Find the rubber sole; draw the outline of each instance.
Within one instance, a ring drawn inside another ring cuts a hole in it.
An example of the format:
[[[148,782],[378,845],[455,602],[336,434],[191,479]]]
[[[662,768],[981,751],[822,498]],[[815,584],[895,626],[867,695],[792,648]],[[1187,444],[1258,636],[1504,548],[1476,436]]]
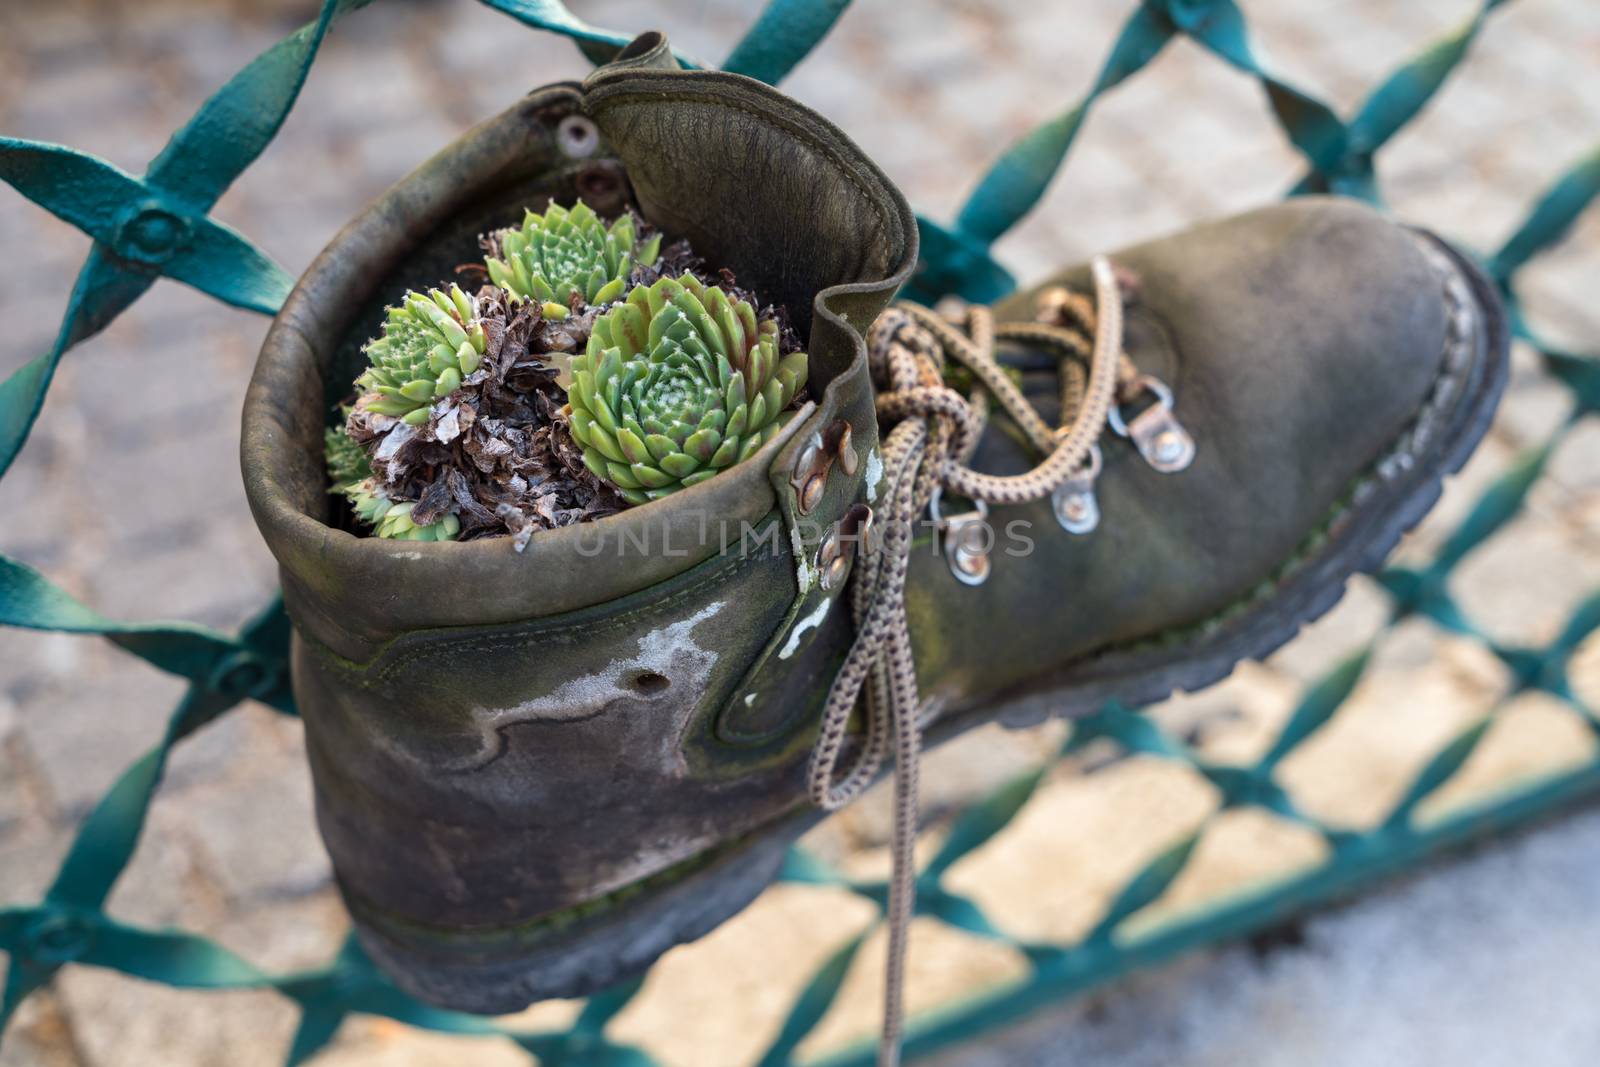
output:
[[[1330,519],[1268,587],[1205,624],[1156,640],[1085,656],[1030,690],[944,715],[928,729],[927,744],[939,744],[989,721],[1020,729],[1056,716],[1081,717],[1114,700],[1130,707],[1156,703],[1175,692],[1201,689],[1226,678],[1240,661],[1265,657],[1336,605],[1351,575],[1378,571],[1399,541],[1438,502],[1444,477],[1460,469],[1488,428],[1507,378],[1509,331],[1491,283],[1468,261],[1436,237],[1418,234],[1439,270],[1451,303],[1449,340],[1441,374],[1419,413]],[[537,1000],[584,996],[640,973],[666,950],[704,935],[747,906],[777,876],[789,846],[823,816],[807,807],[743,840],[734,842],[577,913],[548,918],[513,931],[458,937],[402,928],[347,899],[363,946],[403,989],[424,1000],[458,1010],[488,1014],[512,1013]]]

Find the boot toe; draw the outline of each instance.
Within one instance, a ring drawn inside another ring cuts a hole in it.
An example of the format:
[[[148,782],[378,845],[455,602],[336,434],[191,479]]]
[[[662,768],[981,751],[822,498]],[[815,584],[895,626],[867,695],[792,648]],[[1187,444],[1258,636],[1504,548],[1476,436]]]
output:
[[[1491,295],[1432,241],[1355,202],[1308,197],[1197,228],[1112,255],[1139,280],[1126,317],[1124,348],[1139,369],[1171,386],[1174,415],[1198,445],[1192,464],[1178,473],[1156,472],[1126,440],[1104,439],[1104,469],[1096,484],[1100,524],[1085,537],[1061,531],[1046,500],[1017,510],[1033,532],[1027,559],[997,561],[983,593],[992,610],[977,611],[932,563],[914,561],[911,602],[936,635],[920,639],[919,668],[931,684],[945,678],[957,703],[994,692],[1021,693],[1091,655],[1103,664],[1131,649],[1160,646],[1168,674],[1146,686],[1154,696],[1210,675],[1200,650],[1220,664],[1266,653],[1333,600],[1349,573],[1373,567],[1437,493],[1439,481],[1482,431],[1494,399],[1492,368],[1505,349]],[[1006,433],[988,433],[973,465],[1011,474],[1037,462]],[[1051,284],[1087,289],[1087,272],[1080,267],[995,308],[1001,320],[1032,319],[1037,295]],[[1049,624],[985,628],[996,611]]]
[[[1283,528],[1282,538],[1254,548],[1261,555],[1276,556],[1319,518],[1353,480],[1392,444],[1422,406],[1440,372],[1448,319],[1442,281],[1425,254],[1421,238],[1355,201],[1318,199],[1297,201],[1200,229],[1170,242],[1148,245],[1118,257],[1143,278],[1142,312],[1157,321],[1175,351],[1153,362],[1169,364],[1180,416],[1212,456],[1197,463],[1197,476],[1226,476],[1234,506]]]

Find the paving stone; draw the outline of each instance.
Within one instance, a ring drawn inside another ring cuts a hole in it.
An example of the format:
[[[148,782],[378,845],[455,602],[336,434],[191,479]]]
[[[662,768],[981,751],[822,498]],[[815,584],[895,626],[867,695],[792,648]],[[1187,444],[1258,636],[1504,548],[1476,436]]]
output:
[[[349,1019],[340,1030],[335,1043],[317,1058],[315,1067],[458,1067],[469,1064],[473,1067],[528,1067],[532,1058],[506,1039],[495,1037],[469,1037],[418,1031],[384,1019]]]
[[[33,798],[29,795],[24,778],[29,769],[25,767],[26,757],[16,739],[17,708],[14,699],[0,691],[0,840],[4,840],[16,832],[31,814]]]
[[[1493,707],[1504,688],[1499,672],[1479,654],[1445,651],[1463,646],[1461,639],[1443,636],[1427,624],[1414,620],[1403,627],[1394,644],[1387,640],[1340,712],[1280,764],[1276,777],[1303,811],[1339,827],[1370,828],[1386,817],[1430,758]],[[1420,651],[1403,647],[1411,642],[1428,642]]]
[[[47,835],[33,835],[29,837],[0,839],[0,905],[25,905],[38,903],[54,878],[70,844],[66,833]]]
[[[1434,507],[1411,532],[1404,536],[1392,559],[1395,563],[1415,567],[1426,567],[1431,564],[1446,541],[1472,512],[1484,494],[1524,454],[1520,447],[1504,439],[1500,433],[1492,432],[1481,444],[1458,473],[1445,479],[1441,497]]]
[[[621,1039],[645,1042],[672,1064],[753,1062],[775,1035],[796,994],[840,943],[863,930],[874,915],[871,904],[835,888],[784,885],[765,895],[743,913],[698,943],[693,951],[674,950],[661,960],[638,998],[617,1017],[611,1032]],[[730,1002],[742,1006],[738,1014],[722,1010]]]
[[[137,850],[114,887],[106,908],[108,914],[120,921],[149,928],[177,927],[197,932],[209,932],[223,917],[228,903],[204,879],[195,845],[169,815],[175,800],[168,794],[158,794],[139,840]]]
[[[258,966],[275,973],[325,966],[334,958],[342,946],[350,926],[349,918],[336,890],[331,885],[295,899],[270,901],[261,904],[232,906],[223,920],[211,924],[206,931],[214,940]]]
[[[275,759],[254,761],[246,773],[231,781],[200,785],[186,793],[174,818],[198,839],[206,872],[230,899],[253,901],[294,896],[315,891],[327,885],[332,875],[314,825],[309,772],[303,759],[294,753]]]
[[[912,920],[907,970],[906,1010],[916,1016],[925,1017],[959,999],[964,990],[1000,987],[1025,980],[1030,968],[1021,951],[926,918]],[[867,939],[830,1010],[796,1051],[802,1057],[876,1039],[881,1027],[881,1006],[887,933],[880,928]],[[698,1062],[688,1055],[677,1060],[684,1065]]]
[[[1600,711],[1600,631],[1595,631],[1580,643],[1567,664],[1567,672],[1574,695],[1580,706],[1595,711]]]
[[[18,135],[42,139],[55,138],[71,141],[76,148],[98,155],[127,170],[138,173],[160,147],[161,126],[163,118],[151,97],[149,77],[136,75],[125,66],[92,62],[85,54],[34,68],[32,83],[11,110],[10,119]],[[120,122],[86,122],[110,101],[117,101]]]
[[[87,1067],[75,1048],[74,1036],[54,994],[49,991],[40,991],[22,1003],[10,1025],[0,1037],[0,1067]],[[6,954],[0,951],[0,964],[6,959]]]
[[[1572,392],[1565,385],[1543,373],[1541,361],[1531,348],[1519,343],[1513,347],[1512,374],[1496,418],[1495,435],[1520,451],[1541,447],[1549,441],[1570,416],[1573,406]]]
[[[1524,514],[1462,561],[1452,575],[1448,586],[1470,619],[1496,640],[1513,645],[1542,646],[1556,637],[1580,602],[1600,584],[1600,561],[1569,531],[1536,515]]]
[[[1548,343],[1581,352],[1592,347],[1592,340],[1600,330],[1600,312],[1595,307],[1591,291],[1583,285],[1584,278],[1592,278],[1600,259],[1593,250],[1600,244],[1600,226],[1585,216],[1563,242],[1529,263],[1517,280],[1517,290],[1524,303],[1529,322]]]
[[[60,583],[63,565],[72,561],[72,547],[60,534],[81,524],[82,509],[57,488],[62,484],[63,468],[70,469],[70,459],[47,432],[35,435],[4,479],[0,481],[0,507],[9,515],[27,515],[28,522],[7,523],[0,531],[0,549],[40,571],[57,574]]]
[[[156,1063],[194,1067],[280,1067],[297,1024],[298,1011],[288,999],[267,991],[205,991],[179,990],[93,968],[66,967],[54,983],[86,1067],[150,1067]]]
[[[1457,774],[1418,808],[1417,819],[1423,823],[1453,814],[1507,791],[1525,788],[1542,779],[1572,771],[1594,760],[1598,744],[1587,722],[1571,706],[1546,694],[1534,692],[1519,695],[1495,712],[1494,720],[1480,743]]]
[[[85,814],[125,770],[160,739],[169,712],[183,691],[183,683],[134,661],[114,667],[98,654],[87,661],[96,664],[97,673],[80,677],[72,684],[51,685],[34,694],[21,715],[18,729],[24,748],[48,790],[56,811],[73,818]]]
[[[1028,731],[1013,731],[997,725],[986,726],[928,752],[923,761],[921,779],[921,811],[925,822],[932,823],[973,802],[1001,783],[1037,768],[1055,752],[1066,732],[1066,725],[1058,721]],[[807,844],[825,855],[838,856],[844,850],[887,844],[892,830],[893,806],[892,783],[884,780],[806,839]]]
[[[173,435],[134,452],[99,452],[95,464],[97,477],[83,485],[82,503],[106,524],[108,531],[137,551],[148,552],[172,538],[183,536],[213,511],[240,508],[244,503],[236,453],[200,448],[202,437]],[[161,477],[161,472],[184,472],[180,477]]]
[[[1588,419],[1579,422],[1566,433],[1551,457],[1546,469],[1546,477],[1560,489],[1554,494],[1560,501],[1580,503],[1585,496],[1600,491],[1600,464],[1594,463],[1594,457],[1600,454],[1600,420]]]
[[[1241,663],[1226,680],[1195,693],[1179,694],[1146,710],[1170,737],[1186,745],[1208,760],[1241,765],[1251,765],[1267,751],[1298,701],[1303,687],[1293,676],[1274,666],[1250,662]]]
[[[102,569],[93,576],[92,604],[106,616],[125,619],[177,619],[209,625],[231,632],[253,617],[277,592],[276,567],[241,501],[234,501],[226,514],[213,516],[214,521],[194,527],[180,526],[161,537],[141,538],[136,542],[143,551],[142,559],[128,566]]]
[[[136,17],[121,19],[118,28],[119,39],[137,38],[140,46],[162,70],[164,87],[173,107],[194,107],[228,81],[237,71],[299,24],[299,15],[311,16],[311,8],[296,11],[276,3],[260,3],[254,12],[236,0],[215,12],[187,4],[148,14],[148,6]]]
[[[1104,912],[1112,894],[1145,864],[1200,825],[1215,806],[1216,790],[1190,768],[1144,756],[1118,762],[1086,777],[1064,770],[1047,781],[1004,831],[952,867],[943,882],[948,889],[971,897],[997,925],[1016,938],[1069,944],[1087,933]]]
[[[1347,657],[1365,648],[1387,623],[1392,606],[1391,598],[1370,578],[1358,575],[1348,582],[1343,599],[1323,617],[1302,628],[1299,636],[1272,654],[1268,661],[1271,666],[1296,678],[1305,685],[1313,685]]]
[[[155,285],[134,312],[118,320],[95,346],[74,353],[72,369],[89,435],[86,447],[96,451],[108,448],[145,448],[164,439],[191,439],[198,434],[213,438],[234,430],[245,387],[244,379],[258,347],[241,339],[242,327],[265,326],[259,318],[220,308],[202,295],[172,283]]]

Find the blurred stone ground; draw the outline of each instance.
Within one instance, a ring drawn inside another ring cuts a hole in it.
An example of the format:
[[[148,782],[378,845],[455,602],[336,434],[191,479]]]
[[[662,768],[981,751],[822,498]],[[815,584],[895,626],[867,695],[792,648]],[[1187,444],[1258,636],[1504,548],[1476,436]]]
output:
[[[941,1060],[944,1064],[1538,1064],[1592,1064],[1600,1040],[1574,991],[1594,989],[1600,821],[1591,814],[1424,876],[1306,926],[1305,943],[1258,958],[1242,948],[1207,953],[1137,978]],[[274,572],[247,514],[235,462],[238,406],[265,322],[164,281],[102,335],[67,356],[34,436],[0,490],[0,549],[32,564],[107,615],[238,625],[274,589]],[[462,130],[537,84],[585,72],[576,51],[466,0],[385,0],[337,27],[278,141],[220,202],[216,213],[297,271],[354,211]],[[1131,3],[861,2],[786,85],[853,135],[925,213],[948,219],[987,160],[1085,90]],[[269,969],[316,965],[331,953],[346,927],[313,826],[298,723],[248,706],[181,747],[137,858],[111,901],[119,918],[201,930]],[[999,247],[1024,282],[1063,262],[1275,198],[1300,174],[1252,82],[1182,42],[1098,106],[1044,205]],[[137,173],[196,105],[251,56],[311,15],[311,0],[113,3],[88,0],[10,0],[0,14],[0,131],[78,146]],[[1600,8],[1580,0],[1526,0],[1497,14],[1455,81],[1380,159],[1380,172],[1395,211],[1486,250],[1511,233],[1534,196],[1600,137]],[[89,640],[8,631],[0,645],[0,902],[36,899],[93,799],[158,737],[179,685]],[[1083,932],[1128,874],[1207,813],[1215,797],[1191,772],[1136,759],[1059,770],[1006,834],[953,869],[949,880],[1015,933],[1065,940]],[[782,887],[701,943],[670,953],[613,1030],[677,1065],[734,1065],[766,1045],[799,987],[834,947],[869,921],[867,906],[835,891]],[[1436,747],[1503,697],[1506,672],[1481,647],[1413,621],[1381,640],[1374,669],[1338,721],[1284,765],[1284,781],[1311,811],[1355,824],[1373,822]],[[0,1064],[87,1067],[279,1063],[296,1020],[287,1004],[266,993],[189,994],[71,966],[25,1009],[0,1051]],[[1570,434],[1519,520],[1460,567],[1452,586],[1471,616],[1501,641],[1546,643],[1600,578],[1600,428],[1591,421]],[[1284,73],[1348,113],[1382,74],[1472,13],[1473,0],[1288,2],[1245,4],[1259,41]],[[1218,760],[1256,755],[1310,680],[1382,626],[1384,595],[1360,579],[1340,608],[1266,663],[1156,713]],[[87,240],[14,196],[0,191],[0,371],[7,373],[48,347]],[[1424,559],[1493,477],[1565,418],[1569,401],[1524,352],[1493,435],[1402,553]],[[1559,704],[1527,695],[1514,700],[1442,804],[1588,757],[1594,741]],[[1163,907],[1183,905],[1317,859],[1315,838],[1263,816],[1234,812],[1218,821]],[[1522,292],[1539,327],[1585,352],[1600,348],[1600,214],[1590,211],[1564,245],[1525,274]],[[925,778],[932,818],[1042,758],[1063,736],[1060,724],[1025,733],[983,732],[932,756]],[[383,1021],[351,1020],[319,1065],[524,1063],[504,1042],[426,1036]],[[911,1002],[922,1009],[1022,972],[1015,953],[919,922]],[[693,55],[722,56],[751,16],[738,0],[682,0],[666,6],[574,1],[583,18],[624,29],[664,28]],[[852,870],[882,869],[886,809],[878,798],[823,826],[811,845]],[[882,948],[869,946],[806,1051],[820,1051],[871,1031]],[[1600,650],[1590,644],[1581,674],[1590,703],[1600,701]],[[531,1022],[561,1022],[576,1009],[558,1002],[528,1012]]]

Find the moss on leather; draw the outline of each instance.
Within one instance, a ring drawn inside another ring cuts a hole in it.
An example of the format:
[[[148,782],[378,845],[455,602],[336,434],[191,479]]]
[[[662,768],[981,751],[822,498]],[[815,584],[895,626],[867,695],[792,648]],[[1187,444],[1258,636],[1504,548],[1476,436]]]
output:
[[[364,350],[369,364],[356,381],[343,425],[328,431],[326,453],[332,492],[345,497],[356,520],[381,538],[443,540],[512,535],[520,549],[535,531],[594,519],[697,483],[744,459],[776,434],[804,387],[808,362],[781,308],[764,308],[723,269],[720,286],[685,241],[662,247],[662,237],[630,211],[607,223],[580,200],[570,210],[556,205],[482,239],[486,263],[470,269],[488,280],[473,294],[456,284],[405,295]]]

